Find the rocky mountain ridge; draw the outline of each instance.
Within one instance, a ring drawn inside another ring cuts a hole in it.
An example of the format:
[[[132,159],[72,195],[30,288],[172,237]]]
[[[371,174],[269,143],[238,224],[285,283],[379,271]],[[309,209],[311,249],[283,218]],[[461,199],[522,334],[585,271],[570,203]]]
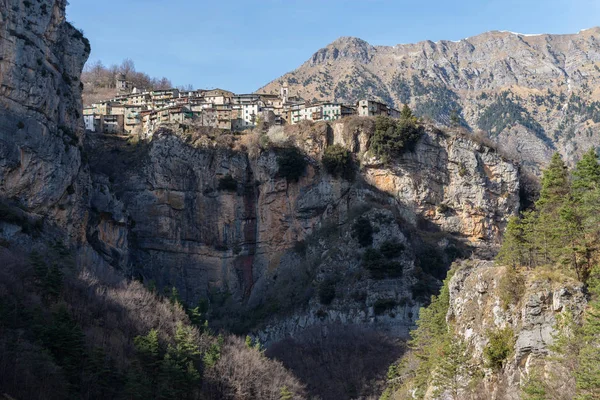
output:
[[[373,46],[360,39],[349,37],[340,38],[317,52],[299,68],[266,85],[259,92],[275,92],[284,83],[288,83],[292,94],[297,94],[310,101],[331,100],[353,103],[364,97],[378,99],[400,108],[403,103],[409,104],[419,116],[427,117],[444,126],[462,125],[473,131],[481,130],[514,158],[538,170],[552,152],[558,150],[571,162],[591,145],[598,146],[598,124],[600,120],[600,92],[597,85],[600,80],[600,28],[595,27],[570,35],[531,35],[494,31],[457,41],[422,42],[392,46]]]
[[[439,129],[427,123],[414,147],[396,154],[388,164],[369,151],[378,127],[372,118],[350,118],[334,123],[305,124],[239,135],[175,125],[158,130],[149,138],[84,135],[81,117],[81,87],[77,78],[89,53],[89,43],[65,19],[65,0],[10,1],[0,6],[0,256],[3,261],[0,284],[0,345],[2,370],[14,373],[0,376],[2,392],[36,391],[36,384],[50,378],[53,390],[37,391],[48,398],[65,398],[73,388],[71,379],[86,368],[66,368],[59,351],[101,344],[101,369],[125,370],[134,365],[135,337],[159,327],[160,340],[166,343],[180,325],[191,325],[180,302],[196,310],[192,317],[208,319],[211,328],[251,334],[265,345],[287,338],[300,339],[311,329],[321,338],[338,328],[358,327],[390,338],[406,338],[418,317],[418,310],[438,288],[452,260],[471,256],[490,257],[499,243],[508,218],[521,208],[521,172],[518,164],[461,129]],[[206,361],[202,384],[207,398],[246,398],[250,392],[262,398],[307,398],[304,387],[281,366],[231,336],[223,342],[203,334],[199,340],[203,355],[217,348],[226,356]],[[522,352],[542,350],[551,319],[539,321],[531,316],[547,313],[550,296],[562,301],[560,291],[529,303],[526,321],[531,326],[521,343]],[[366,66],[377,58],[377,49],[350,38],[344,48],[319,54],[313,64],[348,59]],[[355,180],[332,175],[320,162],[326,150],[335,146],[348,151],[354,163]],[[452,287],[453,314],[468,329],[473,312],[460,307],[472,301],[474,283],[467,276]],[[77,346],[58,348],[34,330],[66,322]],[[351,386],[345,380],[329,398],[368,396],[369,382],[354,373]],[[483,264],[475,280],[493,287],[495,277]],[[295,180],[285,174],[300,158],[304,167]],[[110,398],[103,386],[89,398]],[[483,308],[474,314],[485,314],[496,300],[485,300]],[[74,359],[90,360],[83,349]],[[40,363],[28,370],[29,359]]]

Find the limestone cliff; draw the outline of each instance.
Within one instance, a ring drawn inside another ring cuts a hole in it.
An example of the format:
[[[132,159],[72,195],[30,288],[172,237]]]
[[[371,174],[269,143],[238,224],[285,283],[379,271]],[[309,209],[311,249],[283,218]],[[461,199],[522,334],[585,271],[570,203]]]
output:
[[[490,261],[468,260],[459,265],[449,283],[449,307],[446,319],[457,340],[465,341],[471,377],[462,376],[458,377],[461,399],[504,399],[516,400],[524,398],[523,389],[533,377],[543,377],[546,381],[545,395],[553,399],[574,399],[575,383],[568,365],[561,363],[553,349],[559,330],[559,319],[568,314],[576,321],[580,320],[587,303],[587,295],[583,284],[560,274],[536,271],[523,271],[521,283],[512,283],[522,288],[508,287],[504,281],[507,269]],[[510,332],[505,360],[496,368],[491,367],[484,351],[490,343],[492,333],[503,330]],[[449,392],[443,389],[437,392],[430,387],[425,398],[442,399],[451,398]],[[519,293],[518,297],[505,301],[508,291]]]
[[[81,196],[87,182],[85,174],[80,174],[82,167],[80,138],[82,134],[80,73],[90,51],[89,43],[82,34],[65,20],[66,0],[47,0],[27,2],[5,0],[0,6],[0,195],[2,200],[20,208],[36,220],[45,220],[52,224],[57,223],[70,232],[74,238],[83,239],[82,224],[85,220],[85,211],[82,207]]]
[[[404,337],[415,320],[419,304],[454,257],[476,250],[484,253],[497,244],[507,218],[519,208],[519,168],[487,147],[457,133],[447,134],[430,127],[412,152],[405,152],[387,168],[367,151],[374,128],[373,120],[358,118],[332,124],[317,124],[290,127],[282,133],[287,143],[304,149],[309,165],[298,183],[288,181],[277,171],[282,144],[252,149],[246,144],[255,134],[237,136],[182,132],[179,128],[159,130],[148,142],[131,143],[117,138],[90,136],[85,144],[94,182],[92,196],[93,221],[88,231],[88,240],[111,264],[162,288],[176,287],[183,300],[193,304],[204,298],[223,311],[214,319],[233,319],[238,326],[247,316],[241,309],[272,309],[258,320],[269,320],[268,314],[288,315],[265,331],[263,338],[267,342],[312,324],[336,322],[375,323]],[[362,216],[374,225],[374,247],[393,240],[407,249],[396,261],[404,265],[402,278],[370,279],[361,266],[364,250],[353,237],[352,226]],[[360,176],[353,182],[333,177],[324,171],[319,162],[325,148],[338,143],[352,151],[361,165]],[[317,293],[323,281],[336,278],[336,299],[324,307]],[[276,291],[298,291],[298,304],[289,304],[290,300],[269,301]],[[427,244],[443,256],[417,260],[415,254]],[[389,299],[391,306],[375,318],[375,305]],[[415,284],[428,286],[424,293],[413,295]],[[293,288],[279,286],[288,280],[297,282]],[[247,322],[246,328],[256,326],[256,320]],[[299,270],[307,272],[303,277],[293,275]],[[420,277],[424,270],[433,281]],[[244,315],[229,315],[235,309]]]

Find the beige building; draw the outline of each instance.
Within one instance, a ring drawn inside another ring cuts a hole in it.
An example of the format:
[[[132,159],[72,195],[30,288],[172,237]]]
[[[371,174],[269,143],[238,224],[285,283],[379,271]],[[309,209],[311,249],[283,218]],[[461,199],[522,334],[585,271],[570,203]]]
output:
[[[204,101],[211,104],[216,105],[231,104],[234,94],[235,93],[220,89],[215,89],[204,92]]]
[[[138,105],[125,105],[124,122],[124,129],[125,133],[131,134],[137,127],[142,125],[142,113],[146,108],[146,106]]]

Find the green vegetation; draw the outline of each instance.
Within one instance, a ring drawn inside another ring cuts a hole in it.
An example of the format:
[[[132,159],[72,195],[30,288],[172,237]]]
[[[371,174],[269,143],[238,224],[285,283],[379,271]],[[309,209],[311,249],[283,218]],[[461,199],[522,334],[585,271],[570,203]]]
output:
[[[597,245],[600,234],[600,166],[595,150],[591,149],[582,158],[570,172],[559,155],[555,154],[543,175],[540,197],[533,209],[523,213],[520,217],[511,219],[507,227],[503,245],[497,260],[508,267],[507,276],[501,282],[505,297],[503,301],[510,304],[518,300],[522,291],[518,269],[525,266],[559,279],[566,277],[576,278],[587,286],[591,298],[581,322],[568,313],[563,314],[557,327],[559,332],[553,349],[560,355],[559,360],[573,372],[577,392],[574,399],[587,400],[600,398],[600,287],[600,250]],[[498,367],[510,349],[508,332],[490,337],[490,344],[485,353],[491,366]],[[530,379],[522,390],[531,399],[543,399],[546,382],[540,377]]]
[[[385,257],[389,259],[394,258],[400,256],[405,249],[404,245],[402,243],[391,241],[387,241],[381,244],[379,251]]]
[[[411,89],[409,84],[401,75],[397,75],[393,80],[391,84],[391,88],[396,94],[398,98],[402,104],[408,104],[411,98]]]
[[[360,216],[352,226],[352,235],[358,242],[362,247],[367,247],[372,245],[373,241],[373,228],[369,220],[369,219]]]
[[[459,392],[468,387],[474,374],[474,370],[470,363],[470,359],[467,346],[453,334],[453,327],[445,322],[449,306],[449,291],[448,284],[454,273],[451,269],[438,296],[432,296],[431,303],[428,308],[421,308],[417,328],[411,333],[412,339],[409,343],[411,354],[417,365],[409,370],[405,371],[406,376],[403,385],[413,389],[415,398],[421,399],[425,396],[425,392],[431,384],[438,389],[438,395],[442,391],[446,391],[455,399],[460,399]]]
[[[458,125],[466,125],[462,117],[462,107],[459,102],[459,97],[455,92],[442,85],[430,85],[420,89],[419,92],[426,91],[426,97],[418,100],[415,107],[415,114],[421,117],[427,117],[435,121],[443,124],[447,126]]]
[[[390,163],[394,157],[407,150],[412,150],[414,146],[423,133],[424,129],[418,123],[417,118],[413,116],[412,112],[406,104],[403,109],[401,118],[398,120],[382,116],[377,117],[375,131],[371,139],[370,150],[385,163]]]
[[[501,303],[504,310],[508,309],[510,305],[517,305],[521,299],[525,291],[525,279],[522,273],[517,268],[511,267],[507,267],[506,271],[499,280],[499,291]]]
[[[543,378],[537,369],[532,369],[523,386],[521,389],[522,400],[547,400],[547,390],[546,390]]]
[[[518,218],[514,218],[509,221],[501,250],[498,256],[498,262],[512,267],[523,266],[530,268],[558,269],[565,274],[573,273],[582,282],[586,282],[599,255],[596,244],[600,233],[600,167],[594,150],[590,150],[577,164],[571,175],[559,154],[555,154],[548,168],[544,171],[540,196],[533,210],[525,212]]]
[[[363,253],[362,263],[363,267],[369,271],[373,279],[382,279],[388,277],[393,278],[400,277],[403,271],[401,263],[387,259],[384,256],[380,250],[369,248]]]
[[[373,306],[375,315],[381,315],[397,306],[398,304],[396,300],[394,299],[377,299]]]
[[[297,147],[287,147],[278,149],[277,150],[277,159],[279,170],[279,175],[285,178],[289,182],[299,182],[300,177],[304,175],[307,165],[308,164],[306,158]]]
[[[554,149],[553,142],[546,135],[543,128],[528,112],[519,102],[520,98],[514,95],[509,91],[505,91],[498,95],[493,103],[483,112],[479,118],[478,123],[479,128],[487,132],[491,135],[496,135],[518,123],[533,133]]]
[[[341,177],[349,181],[353,180],[355,173],[355,169],[352,154],[341,145],[334,145],[326,148],[323,155],[322,162],[327,172],[335,177]]]
[[[318,294],[320,303],[324,305],[329,305],[334,300],[336,295],[335,284],[335,280],[331,279],[332,278],[328,278],[321,282],[318,288]]]
[[[596,400],[600,399],[600,351],[600,267],[596,265],[592,271],[588,280],[588,289],[591,297],[581,321],[576,321],[571,313],[563,314],[557,325],[559,333],[555,338],[555,344],[553,350],[559,354],[558,360],[571,369],[575,378],[576,386],[576,400]]]
[[[126,383],[126,391],[129,399],[158,399],[169,398],[194,399],[198,397],[198,385],[201,379],[202,355],[197,344],[196,332],[190,327],[179,323],[176,328],[174,339],[174,343],[164,346],[160,344],[158,330],[152,329],[146,336],[137,336],[134,341],[136,358],[128,372]],[[219,341],[216,346],[223,345]]]
[[[76,264],[73,253],[60,242],[45,244],[27,260],[0,246],[0,257],[3,267],[0,272],[0,371],[11,371],[0,375],[0,389],[6,398],[83,399],[204,399],[243,398],[245,393],[257,393],[256,398],[274,398],[285,384],[294,394],[303,393],[303,387],[278,364],[272,364],[255,344],[251,349],[245,348],[241,340],[233,337],[215,337],[208,331],[205,317],[206,304],[187,309],[191,322],[199,327],[188,324],[178,292],[169,286],[164,297],[148,291],[138,282],[125,280],[109,269],[89,271]],[[249,379],[250,372],[255,370],[269,371],[270,375],[257,380]]]
[[[365,69],[354,68],[351,73],[346,75],[344,80],[339,81],[333,92],[335,99],[349,102],[353,102],[357,99],[369,97],[370,98],[377,98],[388,104],[393,104],[394,102],[386,86],[377,75]]]
[[[506,360],[510,357],[514,350],[514,342],[515,342],[513,330],[509,327],[503,329],[488,331],[488,343],[484,349],[484,354],[486,361],[486,367],[498,370],[502,368]]]
[[[230,175],[227,175],[220,178],[219,179],[218,186],[218,190],[221,191],[236,192],[237,190],[238,184],[237,180]]]

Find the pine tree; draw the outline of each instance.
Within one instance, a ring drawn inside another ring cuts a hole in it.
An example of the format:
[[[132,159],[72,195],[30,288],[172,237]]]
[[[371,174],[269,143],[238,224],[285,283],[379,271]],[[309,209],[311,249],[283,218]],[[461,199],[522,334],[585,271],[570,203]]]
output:
[[[441,395],[446,392],[449,393],[453,400],[460,400],[462,391],[470,386],[473,371],[467,351],[467,347],[463,341],[458,338],[450,338],[444,345],[444,350],[443,357],[440,358],[437,368],[433,371],[433,383],[436,388],[437,395]]]
[[[514,216],[509,219],[504,235],[501,249],[497,257],[497,261],[502,264],[515,268],[524,264],[527,257],[526,250],[527,246],[525,233],[521,218]]]
[[[572,174],[573,176],[573,182],[572,184],[574,193],[588,192],[600,189],[600,164],[597,157],[595,149],[591,149],[585,153],[581,159],[577,164]]]
[[[289,390],[287,386],[283,386],[280,391],[280,400],[292,400],[293,398],[293,393]]]
[[[578,266],[579,267],[578,274],[583,282],[586,282],[594,264],[594,258],[598,251],[598,244],[600,237],[600,164],[594,150],[589,150],[577,164],[573,172],[573,197],[576,204],[576,209],[580,223],[578,227],[578,231],[577,235],[578,245],[577,252],[580,260]]]
[[[549,166],[543,173],[542,182],[542,186],[539,199],[536,203],[537,219],[536,223],[537,233],[536,237],[540,251],[541,261],[546,265],[554,265],[563,250],[564,246],[562,235],[563,226],[559,214],[560,209],[570,196],[570,185],[567,167],[559,154],[555,153],[552,158]]]
[[[135,349],[138,356],[142,362],[144,368],[148,370],[156,371],[160,362],[160,346],[158,336],[158,331],[155,329],[151,329],[147,335],[143,336],[137,336],[134,340]]]
[[[406,104],[404,104],[400,114],[400,118],[403,120],[408,120],[412,121],[416,119],[415,118],[412,111],[408,105]]]
[[[552,157],[548,168],[543,171],[542,186],[540,194],[540,198],[536,204],[539,208],[540,206],[544,207],[548,204],[560,204],[562,198],[570,193],[569,180],[567,167],[559,153],[555,153]]]
[[[182,304],[179,293],[176,287],[174,285],[171,289],[169,297],[169,301],[170,300],[172,304]]]
[[[213,367],[221,358],[221,354],[223,343],[224,342],[223,337],[219,335],[216,342],[212,343],[209,348],[205,353],[203,357],[203,361],[205,366],[209,368]]]
[[[577,392],[576,400],[596,400],[600,399],[600,267],[596,267],[590,281],[589,288],[592,298],[585,313],[583,326],[580,332],[579,343],[582,345],[577,358],[578,363],[575,373]]]
[[[547,391],[543,379],[540,375],[537,369],[532,369],[523,386],[521,390],[522,398],[524,400],[547,400]]]
[[[409,344],[410,348],[414,351],[416,357],[420,362],[414,374],[415,394],[416,398],[423,398],[426,390],[430,382],[431,373],[435,370],[443,355],[449,342],[449,329],[446,320],[446,316],[449,305],[449,291],[448,284],[453,274],[453,270],[450,270],[438,296],[432,296],[431,304],[426,308],[421,308],[419,312],[419,318],[417,321],[417,328],[410,333],[412,338]]]

